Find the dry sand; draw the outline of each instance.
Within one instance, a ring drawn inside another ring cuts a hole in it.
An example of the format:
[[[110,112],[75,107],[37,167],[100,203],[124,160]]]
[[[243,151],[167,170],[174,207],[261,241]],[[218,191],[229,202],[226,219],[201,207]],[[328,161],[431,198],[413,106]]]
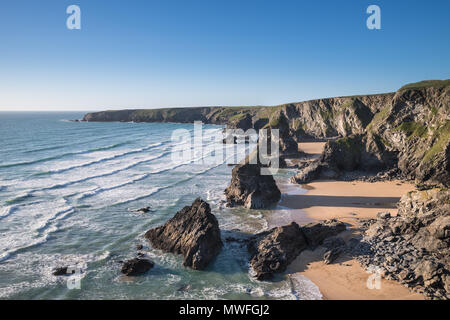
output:
[[[281,191],[285,193],[289,187],[290,195],[284,194],[280,203],[283,208],[282,219],[275,225],[286,224],[286,217],[290,217],[294,221],[301,223],[335,218],[350,224],[350,229],[341,235],[345,240],[358,232],[355,226],[356,218],[375,218],[378,212],[389,212],[393,215],[397,214],[396,204],[402,195],[415,188],[412,184],[396,181],[370,183],[357,181],[353,182],[333,181],[316,181],[301,187],[307,189],[306,193],[296,192],[292,193],[293,186],[280,186]],[[321,261],[325,248],[319,247],[314,251],[306,250],[288,267],[287,274],[294,274],[298,273],[304,275],[318,286],[325,299],[423,299],[422,295],[412,292],[404,286],[396,282],[382,279],[380,289],[370,289],[365,285],[370,274],[365,272],[358,262],[346,256],[342,256],[332,264],[326,265]],[[321,153],[324,143],[302,143],[298,145],[301,150],[316,154]],[[286,216],[291,209],[291,214]]]
[[[325,145],[325,142],[304,142],[302,143],[298,143],[298,146],[299,150],[311,155],[320,155],[322,152]]]

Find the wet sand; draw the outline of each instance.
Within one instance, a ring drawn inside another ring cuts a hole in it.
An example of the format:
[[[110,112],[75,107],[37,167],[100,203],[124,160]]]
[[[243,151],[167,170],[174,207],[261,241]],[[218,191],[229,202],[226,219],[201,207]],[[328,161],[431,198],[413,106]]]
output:
[[[392,216],[397,214],[396,204],[402,195],[414,189],[414,185],[398,181],[376,182],[372,183],[356,181],[351,182],[337,181],[315,181],[304,186],[279,185],[283,195],[280,204],[281,210],[280,221],[272,223],[276,225],[286,224],[290,213],[292,220],[302,224],[309,222],[335,218],[349,224],[349,229],[339,235],[346,240],[359,232],[355,227],[356,218],[375,218],[378,212],[390,212]],[[423,295],[415,293],[397,282],[381,279],[380,289],[369,289],[366,282],[370,275],[363,269],[356,260],[344,255],[338,258],[333,264],[325,265],[322,260],[325,250],[322,246],[313,251],[306,250],[287,268],[287,276],[304,275],[318,286],[325,299],[385,299],[389,300],[402,299],[424,299]],[[323,147],[323,143],[306,143],[299,145],[300,149],[307,150],[315,154],[320,153]],[[299,192],[292,192],[293,188],[299,188]]]

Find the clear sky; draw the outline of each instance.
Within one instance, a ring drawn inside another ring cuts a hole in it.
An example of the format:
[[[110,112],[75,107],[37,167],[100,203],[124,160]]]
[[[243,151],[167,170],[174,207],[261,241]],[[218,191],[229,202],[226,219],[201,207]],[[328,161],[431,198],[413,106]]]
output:
[[[406,83],[429,79],[450,79],[450,0],[330,1],[198,0],[141,0],[39,0],[0,0],[0,110],[91,110],[216,105],[271,105],[324,97],[394,91]],[[69,30],[66,26],[66,9],[71,3],[81,7],[81,30]],[[381,30],[369,30],[366,26],[366,7],[376,3],[381,9]]]

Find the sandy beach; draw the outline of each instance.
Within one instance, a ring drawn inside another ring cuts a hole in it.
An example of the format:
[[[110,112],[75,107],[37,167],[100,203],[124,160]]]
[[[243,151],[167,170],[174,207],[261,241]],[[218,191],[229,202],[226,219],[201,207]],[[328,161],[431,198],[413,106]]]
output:
[[[357,218],[375,218],[378,212],[390,212],[392,216],[397,214],[396,203],[403,194],[414,189],[414,185],[399,181],[377,182],[373,183],[356,181],[347,182],[343,181],[315,181],[306,185],[297,186],[308,191],[291,194],[293,186],[280,186],[283,195],[280,205],[284,210],[292,210],[293,221],[301,222],[316,221],[335,218],[349,224],[349,229],[340,235],[345,240],[358,233],[355,223]],[[319,287],[324,299],[425,299],[422,295],[413,292],[397,282],[382,279],[380,289],[369,289],[366,283],[370,274],[365,271],[356,260],[344,255],[340,256],[333,264],[325,265],[322,260],[325,250],[322,246],[313,251],[306,250],[289,266],[287,272],[288,276],[303,275],[312,281]],[[305,152],[316,155],[322,151],[324,143],[306,143],[298,145],[300,149]],[[289,187],[290,194],[284,194]]]

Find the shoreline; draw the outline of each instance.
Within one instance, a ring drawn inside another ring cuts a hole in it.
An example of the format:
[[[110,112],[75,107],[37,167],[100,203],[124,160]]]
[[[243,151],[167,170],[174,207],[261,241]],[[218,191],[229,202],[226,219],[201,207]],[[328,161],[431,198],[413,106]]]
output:
[[[280,218],[279,225],[289,223],[295,221],[302,224],[335,218],[348,224],[348,229],[338,236],[346,241],[360,232],[357,227],[358,218],[375,218],[378,212],[390,212],[393,216],[397,215],[396,204],[401,197],[408,192],[415,189],[413,184],[397,180],[376,182],[325,180],[319,180],[303,185],[279,183],[279,187],[283,195],[278,207],[291,214],[291,221]],[[398,299],[415,300],[421,300],[426,299],[423,295],[412,291],[396,281],[381,279],[380,289],[369,289],[366,284],[370,274],[363,269],[356,260],[345,254],[341,255],[334,263],[327,265],[321,260],[326,249],[320,246],[313,251],[309,250],[303,251],[288,267],[285,273],[288,277],[304,276],[316,285],[325,300],[394,300]],[[304,149],[301,143],[299,148],[308,150],[311,155],[318,155],[323,147],[322,143],[309,142]],[[283,212],[284,218],[287,213]]]

